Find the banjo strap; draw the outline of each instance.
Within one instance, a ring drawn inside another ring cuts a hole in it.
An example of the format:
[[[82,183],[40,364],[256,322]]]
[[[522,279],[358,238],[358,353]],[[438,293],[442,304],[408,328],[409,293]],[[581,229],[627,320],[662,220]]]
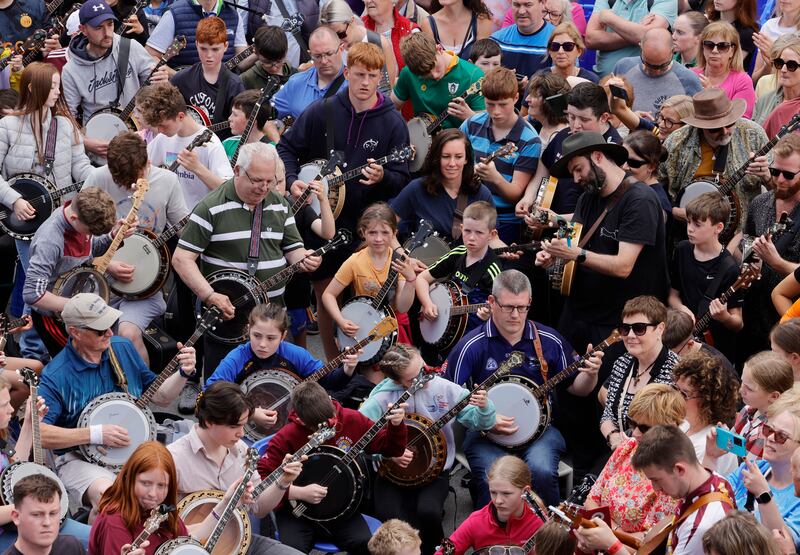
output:
[[[250,276],[254,276],[257,272],[259,260],[261,230],[263,217],[264,202],[262,199],[255,208],[254,213],[251,231],[251,235],[247,261],[247,271]]]
[[[548,364],[543,354],[543,350],[538,330],[535,324],[531,322],[534,334],[533,341],[534,348],[538,359],[540,364],[540,371],[543,379],[543,383],[548,381]]]
[[[110,363],[114,374],[116,383],[125,393],[129,393],[128,388],[127,380],[124,372],[111,346],[110,345],[108,349],[109,359]]]
[[[52,115],[49,129],[46,137],[44,157],[44,166],[45,176],[50,175],[54,167],[55,154],[57,138],[58,126],[56,115]]]
[[[459,191],[456,201],[456,205],[452,222],[451,235],[452,239],[457,241],[461,236],[461,224],[463,220],[463,213],[468,203],[467,195],[463,192]]]

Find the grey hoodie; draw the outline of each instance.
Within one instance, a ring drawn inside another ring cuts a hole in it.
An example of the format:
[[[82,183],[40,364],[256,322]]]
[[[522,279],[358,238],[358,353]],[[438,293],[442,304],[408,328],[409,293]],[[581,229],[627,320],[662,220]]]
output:
[[[72,38],[69,47],[69,59],[62,71],[62,81],[65,100],[71,112],[85,124],[94,112],[109,106],[116,100],[118,92],[117,77],[120,36],[115,34],[112,48],[102,57],[95,59],[86,50],[88,42],[85,36],[79,34]],[[124,82],[123,93],[120,98],[119,107],[123,108],[137,93],[155,65],[154,60],[140,44],[132,40],[129,58],[127,76]]]

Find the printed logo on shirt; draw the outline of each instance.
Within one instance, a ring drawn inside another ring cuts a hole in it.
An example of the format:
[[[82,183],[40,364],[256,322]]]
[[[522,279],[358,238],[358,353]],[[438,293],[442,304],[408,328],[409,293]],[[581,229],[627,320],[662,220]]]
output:
[[[203,92],[197,92],[189,97],[188,104],[192,105],[196,107],[202,108],[209,117],[215,113],[215,99]]]
[[[362,147],[365,151],[370,152],[374,151],[377,147],[379,143],[378,142],[378,141],[373,139],[369,139],[363,143]]]
[[[113,71],[106,71],[101,75],[93,77],[89,82],[88,92],[93,93],[108,86],[117,86],[117,77],[118,69],[115,68]],[[132,69],[129,64],[126,79],[132,77]]]
[[[498,363],[493,358],[489,357],[487,360],[486,365],[486,370],[493,371],[497,369],[498,367]]]
[[[24,12],[20,15],[19,23],[23,28],[27,28],[31,27],[32,23],[32,19],[30,15]]]
[[[458,82],[450,82],[446,85],[448,85],[448,91],[451,95],[456,93],[458,90],[459,86]]]
[[[617,236],[618,230],[610,231],[606,230],[605,228],[601,226],[600,231],[600,237],[605,237],[615,240],[613,241],[618,241]]]
[[[445,412],[448,408],[448,404],[443,394],[438,394],[434,396],[433,403],[425,406],[429,413],[441,412]]]
[[[352,439],[344,436],[340,436],[336,441],[336,446],[343,451],[347,452],[352,447],[353,443]]]

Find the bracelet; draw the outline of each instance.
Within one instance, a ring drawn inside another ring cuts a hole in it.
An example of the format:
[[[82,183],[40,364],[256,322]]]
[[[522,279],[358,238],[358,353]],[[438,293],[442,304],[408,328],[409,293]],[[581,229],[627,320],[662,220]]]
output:
[[[191,374],[185,373],[182,367],[181,368],[180,366],[178,371],[180,376],[187,379],[191,379],[195,374],[194,372]]]
[[[211,512],[211,513],[215,518],[215,519],[219,521],[221,518],[221,516],[217,514],[216,510],[214,507]]]
[[[280,481],[276,481],[276,483],[275,484],[278,489],[284,491],[288,490],[291,485],[291,483],[288,484],[284,486],[285,485],[282,485]]]
[[[616,540],[616,542],[609,547],[606,551],[609,555],[614,555],[618,553],[622,550],[623,546],[622,542],[620,540]]]

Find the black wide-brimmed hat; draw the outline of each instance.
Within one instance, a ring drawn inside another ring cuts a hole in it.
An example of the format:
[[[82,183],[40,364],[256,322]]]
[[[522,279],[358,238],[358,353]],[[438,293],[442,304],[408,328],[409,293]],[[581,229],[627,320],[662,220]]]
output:
[[[620,166],[626,162],[628,158],[628,152],[623,146],[613,143],[608,143],[600,133],[596,132],[585,131],[580,133],[570,134],[564,141],[562,147],[562,156],[550,167],[550,174],[558,178],[565,178],[572,177],[567,167],[569,161],[576,156],[586,155],[594,151],[598,151],[602,152]]]

